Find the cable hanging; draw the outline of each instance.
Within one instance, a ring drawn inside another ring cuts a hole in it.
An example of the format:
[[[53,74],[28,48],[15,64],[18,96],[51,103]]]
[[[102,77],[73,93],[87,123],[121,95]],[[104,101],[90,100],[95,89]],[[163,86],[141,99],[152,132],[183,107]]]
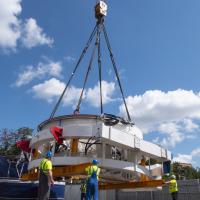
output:
[[[96,36],[95,44],[93,48],[84,80],[83,85],[81,92],[74,114],[78,114],[80,111],[80,107],[83,97],[84,92],[88,78],[90,72],[92,68],[92,66],[95,56],[96,50],[97,52],[98,67],[99,81],[100,101],[100,106],[101,116],[103,113],[103,102],[102,81],[102,71],[101,50],[101,33],[103,30],[103,33],[110,56],[110,57],[115,74],[118,83],[125,107],[127,115],[128,121],[128,123],[131,123],[131,118],[128,109],[124,94],[119,76],[119,74],[117,68],[112,51],[112,50],[108,36],[106,29],[104,25],[104,16],[106,16],[107,12],[106,12],[107,7],[103,7],[106,8],[106,9],[102,11],[99,6],[101,4],[97,4],[95,8],[95,16],[97,20],[97,22],[86,44],[85,48],[84,48],[78,61],[63,91],[50,116],[50,119],[53,118],[70,84],[79,66],[89,47],[90,47],[94,37]],[[125,123],[125,120],[121,120]]]
[[[112,62],[116,77],[117,77],[118,82],[122,96],[125,107],[127,114],[127,116],[130,123],[131,121],[131,119],[128,109],[124,95],[122,87],[119,76],[118,72],[114,58],[111,47],[109,40],[104,24],[103,25],[103,30],[107,46],[108,49],[110,54],[111,62]]]
[[[95,53],[98,46],[99,41],[98,36],[99,38],[99,27],[97,27],[96,40],[95,45],[93,49],[91,57],[88,68],[86,74],[84,81],[84,82],[81,93],[78,103],[77,108],[76,106],[76,111],[79,112],[80,110],[80,105],[83,97],[83,93],[85,88],[89,73],[91,70],[92,64],[95,57]]]
[[[60,97],[53,110],[50,116],[50,119],[53,118],[61,102],[68,87],[78,67],[80,63],[87,51],[89,47],[90,46],[93,39],[95,35],[97,28],[97,24],[96,24],[90,36],[88,41],[87,42],[85,47],[82,52],[80,57],[71,75]]]
[[[102,70],[101,55],[101,43],[100,39],[101,40],[100,36],[101,32],[101,27],[102,29],[101,23],[99,29],[99,36],[98,51],[98,61],[99,77],[99,81],[100,97],[100,106],[101,114],[103,114],[103,107],[102,92]]]

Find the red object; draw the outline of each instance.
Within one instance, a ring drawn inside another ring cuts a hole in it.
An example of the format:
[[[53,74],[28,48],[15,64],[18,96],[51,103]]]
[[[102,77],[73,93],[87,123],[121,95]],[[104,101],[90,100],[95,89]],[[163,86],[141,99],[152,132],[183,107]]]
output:
[[[62,139],[63,128],[62,128],[55,126],[56,127],[51,127],[50,130],[51,134],[53,135],[55,139],[59,144],[63,144],[63,137]]]
[[[30,153],[31,152],[31,148],[29,147],[30,141],[25,140],[21,140],[21,141],[16,142],[17,147],[21,149],[23,151]]]

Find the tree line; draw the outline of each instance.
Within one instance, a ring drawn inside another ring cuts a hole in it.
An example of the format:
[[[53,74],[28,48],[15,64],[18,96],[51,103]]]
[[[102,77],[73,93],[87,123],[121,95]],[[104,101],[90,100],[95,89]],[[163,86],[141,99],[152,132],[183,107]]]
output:
[[[175,176],[176,175],[177,180],[186,179],[200,179],[200,168],[198,167],[195,168],[191,166],[184,166],[180,163],[176,162],[172,164],[172,172]]]

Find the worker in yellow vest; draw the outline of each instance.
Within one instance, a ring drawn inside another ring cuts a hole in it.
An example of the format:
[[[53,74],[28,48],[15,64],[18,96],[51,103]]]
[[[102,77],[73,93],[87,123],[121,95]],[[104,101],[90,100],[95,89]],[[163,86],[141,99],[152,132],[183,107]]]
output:
[[[81,192],[81,200],[86,200],[86,181],[83,181],[80,188]]]
[[[171,195],[172,199],[173,200],[177,200],[178,198],[178,187],[176,179],[176,177],[177,176],[173,175],[171,176],[171,180],[168,182],[165,183],[169,184],[169,191]]]
[[[100,168],[98,166],[98,162],[97,160],[93,160],[92,163],[92,165],[87,167],[86,170],[86,172],[88,176],[86,187],[86,200],[92,200],[90,199],[97,200],[98,200],[98,179],[100,172]]]
[[[48,151],[45,158],[40,162],[39,168],[40,172],[39,181],[38,196],[38,200],[48,200],[50,196],[50,186],[54,184],[54,182],[52,172],[52,164],[51,160],[52,156],[52,152],[50,151]]]

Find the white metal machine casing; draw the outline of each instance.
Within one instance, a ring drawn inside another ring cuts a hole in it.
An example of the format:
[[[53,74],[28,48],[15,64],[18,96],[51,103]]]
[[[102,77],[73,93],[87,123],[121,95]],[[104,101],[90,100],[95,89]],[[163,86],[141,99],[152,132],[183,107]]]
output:
[[[111,126],[106,125],[99,115],[69,115],[55,118],[46,121],[39,125],[39,133],[32,138],[30,145],[32,149],[40,149],[43,155],[48,149],[50,143],[53,150],[54,156],[52,160],[54,166],[58,166],[75,165],[90,162],[95,158],[99,160],[101,169],[105,169],[105,175],[113,177],[120,180],[129,179],[136,179],[140,176],[137,174],[142,174],[150,176],[150,169],[139,164],[142,158],[153,158],[161,162],[171,160],[171,153],[167,150],[160,146],[147,141],[143,140],[143,135],[139,128],[131,124],[124,124],[120,122],[115,125]],[[87,155],[84,154],[84,149],[83,144],[79,143],[79,152],[75,155],[70,154],[70,146],[68,152],[56,155],[55,150],[55,140],[49,129],[54,126],[58,126],[63,128],[62,137],[67,140],[71,140],[75,138],[86,141],[90,138],[99,139],[100,144],[94,145],[92,152]],[[37,159],[32,159],[29,164],[29,170],[38,166],[42,156]],[[116,158],[111,155],[113,149],[120,151],[120,158]]]

